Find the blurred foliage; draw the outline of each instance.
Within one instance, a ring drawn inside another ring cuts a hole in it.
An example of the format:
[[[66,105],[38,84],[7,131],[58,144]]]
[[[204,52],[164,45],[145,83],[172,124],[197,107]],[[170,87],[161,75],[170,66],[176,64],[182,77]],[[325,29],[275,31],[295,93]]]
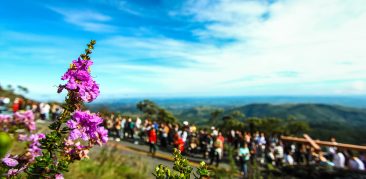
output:
[[[0,158],[2,158],[8,151],[11,148],[12,144],[12,140],[10,136],[6,133],[2,132],[0,132]]]
[[[135,157],[122,155],[118,149],[109,147],[104,147],[102,148],[97,148],[90,153],[91,159],[86,159],[79,162],[73,163],[70,167],[70,171],[65,173],[64,174],[65,178],[91,179],[95,178],[102,179],[142,179],[151,178],[149,173],[150,169],[144,162],[142,158]]]
[[[188,160],[182,156],[179,150],[178,149],[174,149],[173,156],[174,156],[174,160],[173,171],[172,171],[167,167],[161,164],[156,167],[155,169],[155,173],[152,174],[157,178],[155,179],[190,179],[193,169],[190,165]],[[196,171],[193,175],[195,179],[203,179],[208,178],[210,177],[210,173],[207,166],[205,162],[202,161]]]

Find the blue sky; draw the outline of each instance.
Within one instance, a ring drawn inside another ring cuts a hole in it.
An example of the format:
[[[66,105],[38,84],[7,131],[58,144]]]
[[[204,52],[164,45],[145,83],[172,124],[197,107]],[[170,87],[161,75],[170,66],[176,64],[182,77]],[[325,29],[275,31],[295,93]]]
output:
[[[5,85],[9,84],[27,86],[30,90],[30,96],[41,99],[50,98],[61,98],[56,93],[56,86],[61,83],[60,78],[72,60],[77,58],[83,50],[86,43],[91,39],[97,40],[96,50],[92,57],[95,62],[91,72],[101,87],[101,98],[119,97],[220,96],[249,95],[366,95],[366,2],[362,0],[324,0],[290,1],[260,0],[256,1],[242,0],[191,0],[183,1],[161,0],[91,0],[79,1],[65,0],[61,1],[31,0],[3,0],[0,7],[0,84]]]

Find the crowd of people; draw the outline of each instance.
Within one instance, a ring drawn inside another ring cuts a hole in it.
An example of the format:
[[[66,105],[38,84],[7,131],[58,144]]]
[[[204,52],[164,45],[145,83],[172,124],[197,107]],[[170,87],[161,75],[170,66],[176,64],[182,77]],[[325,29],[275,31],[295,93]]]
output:
[[[263,166],[270,164],[274,166],[295,165],[315,165],[315,164],[335,167],[340,168],[347,168],[353,170],[365,170],[366,156],[363,152],[356,155],[354,151],[338,149],[335,147],[325,147],[323,152],[317,152],[308,144],[297,143],[292,143],[281,141],[278,134],[266,134],[263,132],[250,132],[235,130],[225,131],[221,131],[213,125],[211,128],[199,128],[184,121],[182,125],[175,123],[158,122],[150,119],[142,120],[138,117],[135,119],[112,115],[107,117],[106,124],[105,124],[109,131],[109,136],[117,141],[125,139],[138,143],[139,141],[148,144],[152,155],[154,155],[158,147],[163,150],[168,150],[172,148],[177,148],[185,155],[197,157],[209,160],[209,164],[219,166],[220,162],[228,155],[226,150],[230,147],[236,151],[236,159],[244,176],[248,175],[248,164],[256,162]]]
[[[35,119],[40,119],[44,121],[49,120],[56,120],[61,114],[63,110],[60,105],[59,105],[55,103],[51,104],[42,102],[40,103],[28,100],[25,100],[21,98],[17,97],[12,101],[7,97],[0,97],[0,114],[3,113],[14,113],[21,110],[32,110],[32,111],[35,115]]]
[[[248,176],[248,165],[255,162],[263,166],[269,164],[280,167],[287,165],[315,165],[315,164],[353,170],[361,170],[365,171],[366,157],[365,153],[357,153],[354,151],[341,149],[336,147],[327,147],[320,151],[316,151],[308,144],[284,142],[280,140],[279,134],[267,134],[259,131],[253,132],[236,130],[222,131],[214,126],[207,128],[200,128],[185,121],[181,124],[175,123],[160,122],[147,118],[143,120],[138,117],[134,118],[111,114],[105,117],[105,127],[108,129],[110,138],[117,141],[126,140],[133,142],[137,144],[141,143],[149,145],[149,151],[154,157],[157,149],[169,151],[173,148],[178,148],[183,154],[205,160],[208,160],[209,164],[218,166],[223,160],[228,158],[228,151],[229,147],[236,152],[235,158],[244,176]],[[61,115],[62,109],[58,104],[38,103],[17,98],[12,101],[8,98],[4,97],[0,97],[0,113],[16,112],[20,110],[32,110],[35,115],[36,119],[45,120],[55,120]],[[330,141],[337,143],[333,137]]]

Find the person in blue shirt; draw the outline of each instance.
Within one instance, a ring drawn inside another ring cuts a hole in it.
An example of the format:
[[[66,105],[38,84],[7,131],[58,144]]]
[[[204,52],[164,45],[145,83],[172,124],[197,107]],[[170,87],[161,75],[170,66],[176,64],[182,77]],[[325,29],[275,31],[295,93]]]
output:
[[[250,157],[250,152],[248,146],[248,145],[249,144],[245,143],[240,147],[239,152],[239,156],[241,159],[241,165],[242,175],[243,173],[244,177],[247,177],[248,175],[248,165],[247,167]]]

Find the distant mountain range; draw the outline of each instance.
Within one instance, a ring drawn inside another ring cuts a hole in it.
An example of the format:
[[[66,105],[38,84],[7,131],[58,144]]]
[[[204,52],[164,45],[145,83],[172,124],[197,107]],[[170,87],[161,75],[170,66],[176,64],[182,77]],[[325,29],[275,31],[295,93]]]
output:
[[[232,96],[230,97],[192,97],[158,98],[117,98],[100,100],[95,103],[100,104],[110,104],[122,106],[129,106],[134,105],[138,102],[144,99],[149,99],[155,102],[160,106],[167,108],[190,108],[200,106],[209,106],[226,107],[241,106],[256,103],[283,104],[309,103],[326,104],[347,106],[354,107],[362,108],[366,108],[366,96]]]
[[[219,117],[227,116],[234,113],[234,111],[239,111],[246,116],[240,120],[243,120],[250,117],[257,117],[261,118],[272,117],[284,119],[290,117],[308,122],[311,128],[310,136],[324,140],[328,140],[332,137],[336,137],[341,142],[345,142],[359,144],[366,144],[366,109],[360,108],[347,107],[338,105],[318,104],[281,104],[277,105],[262,103],[260,104],[251,104],[238,107],[228,108],[224,110],[224,111]],[[193,108],[182,110],[173,110],[179,119],[189,121],[198,124],[204,124],[209,121],[211,112],[212,112],[218,108],[206,107],[193,107]]]
[[[284,104],[280,105],[264,104],[252,104],[239,107],[237,107],[225,112],[229,113],[236,110],[242,112],[247,117],[271,117],[286,118],[290,116],[300,120],[304,120],[312,123],[327,122],[346,122],[357,123],[361,122],[366,124],[366,109],[354,108],[350,107],[346,107],[338,105],[316,104]]]

